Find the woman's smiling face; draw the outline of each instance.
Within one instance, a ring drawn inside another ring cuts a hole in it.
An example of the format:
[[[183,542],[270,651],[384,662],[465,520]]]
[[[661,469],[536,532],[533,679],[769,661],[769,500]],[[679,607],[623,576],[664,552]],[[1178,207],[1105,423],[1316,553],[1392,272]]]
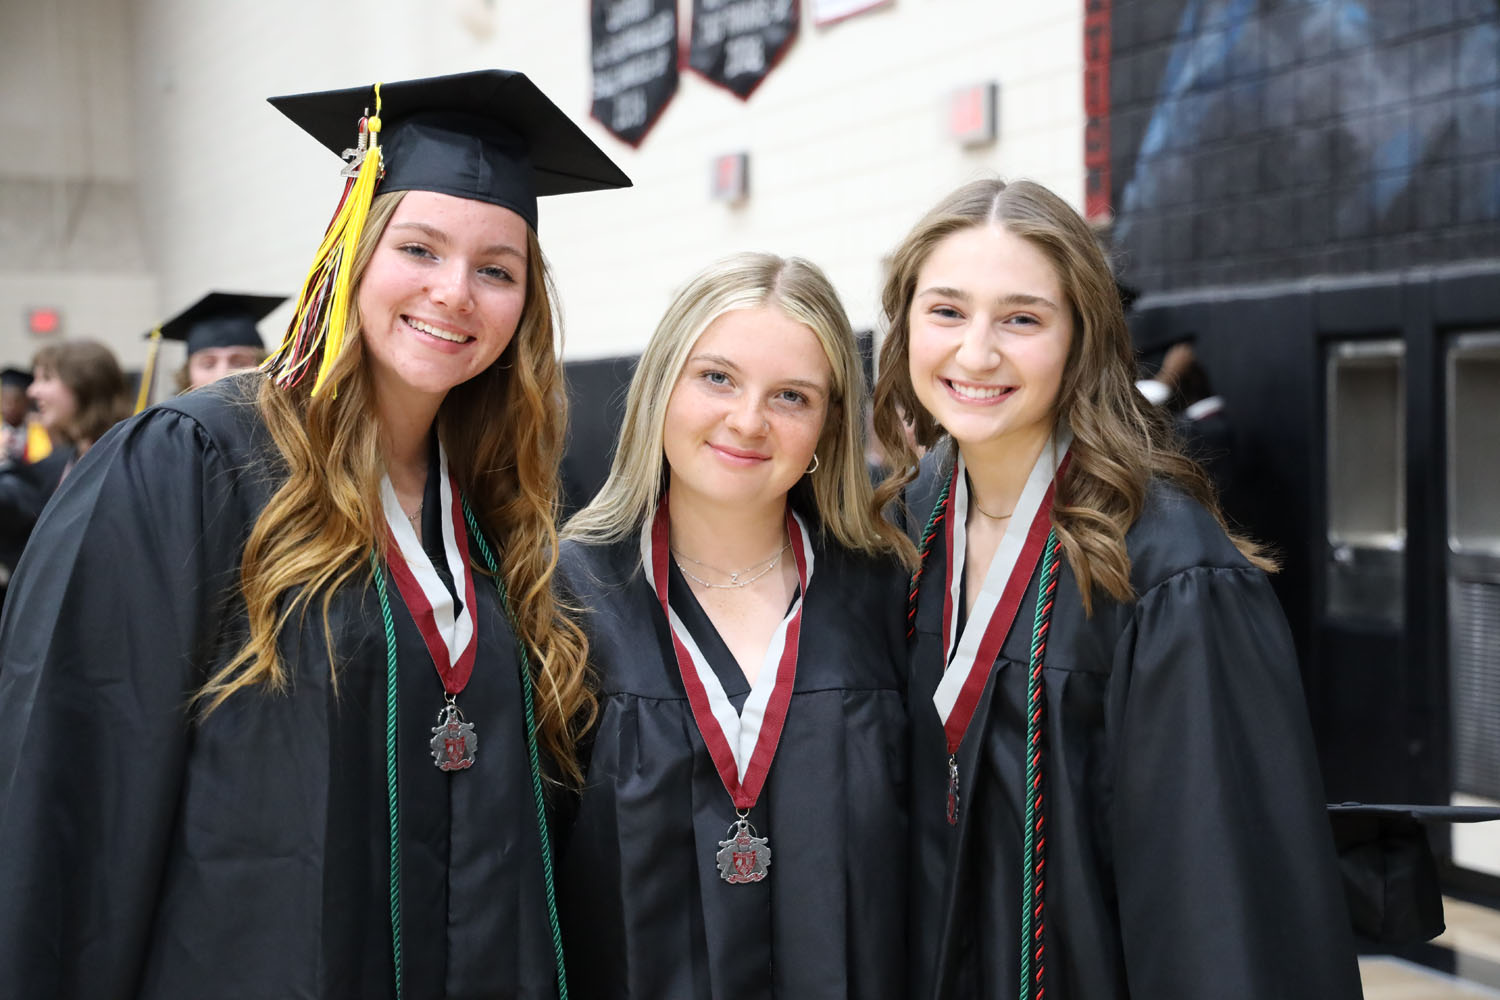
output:
[[[515,335],[526,300],[528,257],[528,226],[518,214],[497,205],[426,191],[411,191],[404,196],[382,234],[362,278],[357,297],[364,346],[371,365],[377,393],[398,398],[406,394],[440,397],[494,364]]]
[[[673,493],[690,493],[717,504],[756,506],[781,500],[811,464],[827,416],[832,375],[828,359],[812,329],[787,315],[773,304],[727,312],[712,321],[694,345],[668,401],[663,428],[663,448],[670,470]]]
[[[959,445],[976,449],[990,444],[1032,442],[1051,434],[1063,371],[1073,336],[1071,311],[1054,266],[1036,246],[996,224],[971,227],[951,234],[936,245],[920,269],[908,320],[910,335],[908,357],[911,381],[918,400]]]

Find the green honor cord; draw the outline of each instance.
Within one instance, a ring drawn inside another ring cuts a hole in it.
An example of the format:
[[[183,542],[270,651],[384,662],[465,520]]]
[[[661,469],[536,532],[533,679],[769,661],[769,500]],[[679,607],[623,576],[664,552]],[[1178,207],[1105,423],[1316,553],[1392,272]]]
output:
[[[1023,750],[1025,757],[1025,795],[1023,835],[1020,965],[1020,999],[1039,1000],[1043,996],[1045,940],[1044,906],[1045,814],[1042,805],[1042,734],[1043,696],[1042,669],[1058,579],[1060,546],[1053,528],[1046,539],[1033,629],[1027,697],[1028,701],[1026,741]],[[936,538],[941,520],[948,515],[953,477],[948,476],[921,536],[918,567],[911,576],[907,601],[908,639],[913,635],[919,588],[928,553]]]
[[[1057,584],[1059,546],[1055,529],[1050,531],[1045,544],[1034,622],[1028,680],[1028,705],[1025,753],[1025,811],[1023,831],[1023,853],[1020,962],[1020,997],[1024,1000],[1042,997],[1044,973],[1044,908],[1045,820],[1042,805],[1042,762],[1043,670],[1047,640]]]
[[[460,499],[470,536],[476,542],[517,638],[528,753],[540,840],[544,885],[555,959],[559,999],[567,1000],[568,992],[561,933],[556,904],[553,866],[537,740],[529,657],[525,643],[520,640],[497,562],[465,497]],[[401,876],[399,846],[399,797],[396,750],[397,722],[397,663],[394,625],[383,572],[376,556],[372,551],[371,565],[380,601],[387,648],[386,751],[390,849],[390,908],[396,1000],[403,996],[403,958],[400,896]]]

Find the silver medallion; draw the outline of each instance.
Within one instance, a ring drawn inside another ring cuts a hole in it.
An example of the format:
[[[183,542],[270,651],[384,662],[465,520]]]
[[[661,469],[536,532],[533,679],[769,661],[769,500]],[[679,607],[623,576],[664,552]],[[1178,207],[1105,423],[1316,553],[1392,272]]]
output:
[[[768,838],[759,837],[742,813],[729,830],[729,839],[719,842],[720,849],[716,855],[720,878],[731,884],[744,884],[758,882],[766,878],[771,858]]]
[[[477,738],[473,725],[465,721],[462,713],[450,698],[440,712],[438,725],[432,728],[433,736],[429,744],[437,767],[444,771],[454,771],[466,769],[472,766],[477,756]]]
[[[949,825],[957,825],[960,797],[960,788],[958,768],[956,754],[950,754],[948,765],[948,773],[949,779],[947,795],[946,817]]]

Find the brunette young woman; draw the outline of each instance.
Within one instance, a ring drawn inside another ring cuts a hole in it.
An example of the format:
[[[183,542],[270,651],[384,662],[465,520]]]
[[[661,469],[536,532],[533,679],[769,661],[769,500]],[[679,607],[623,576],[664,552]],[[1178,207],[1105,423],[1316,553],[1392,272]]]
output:
[[[25,393],[36,408],[38,421],[52,437],[54,448],[49,458],[57,461],[59,473],[71,468],[107,430],[128,414],[125,377],[113,352],[103,344],[90,340],[71,340],[39,349],[33,360],[33,378]]]
[[[18,425],[19,454],[0,456],[0,603],[4,600],[10,579],[23,553],[42,509],[75,463],[111,426],[126,415],[125,379],[111,350],[92,340],[70,340],[41,348],[34,357],[35,376],[27,379],[24,398],[37,406],[34,426],[23,409]],[[39,434],[41,442],[52,442],[45,450],[33,447]],[[24,459],[27,452],[42,452],[33,462]]]
[[[22,563],[0,635],[0,995],[78,998],[470,998],[555,996],[560,970],[540,772],[576,775],[572,727],[590,714],[582,635],[551,598],[557,465],[565,429],[552,296],[536,233],[536,195],[628,184],[612,163],[521,74],[491,71],[274,100],[277,107],[335,150],[349,148],[348,185],[283,346],[266,367],[156,406],[102,438],[73,472],[33,537],[49,557]]]
[[[576,818],[560,837],[560,897],[574,991],[590,998],[894,998],[906,996],[906,719],[902,606],[905,573],[892,556],[902,539],[893,526],[874,518],[861,434],[864,388],[854,339],[836,294],[821,272],[803,260],[745,253],[719,262],[690,281],[672,302],[641,358],[629,391],[621,437],[607,483],[565,529],[560,575],[585,618],[601,711],[587,738],[587,770]]]
[[[889,326],[876,393],[876,428],[897,472],[878,492],[889,501],[919,473],[900,415],[912,416],[916,442],[932,449],[910,494],[921,554],[911,651],[914,837],[913,998],[1087,997],[1091,1000],[1222,998],[1354,998],[1361,991],[1293,646],[1265,573],[1272,565],[1254,544],[1228,531],[1203,473],[1177,452],[1164,423],[1134,388],[1134,358],[1113,279],[1094,236],[1072,207],[1039,184],[979,181],[954,191],[919,223],[896,249],[882,299]]]

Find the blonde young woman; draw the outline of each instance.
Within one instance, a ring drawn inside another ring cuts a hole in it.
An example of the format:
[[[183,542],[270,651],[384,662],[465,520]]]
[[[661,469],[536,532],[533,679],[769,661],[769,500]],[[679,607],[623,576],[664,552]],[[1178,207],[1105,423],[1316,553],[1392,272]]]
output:
[[[876,427],[898,473],[878,491],[888,499],[917,474],[900,415],[912,415],[916,442],[932,449],[912,503],[921,549],[912,649],[914,887],[912,998],[1086,997],[1090,1000],[1358,997],[1359,981],[1292,644],[1256,546],[1228,532],[1203,473],[1177,453],[1160,419],[1133,387],[1133,354],[1111,273],[1088,227],[1066,203],[1039,184],[980,181],[959,189],[939,203],[898,246],[882,299],[889,326],[876,393]]]
[[[335,149],[352,146],[349,185],[286,341],[265,372],[238,376],[151,409],[102,438],[69,478],[33,538],[48,556],[24,564],[11,590],[0,650],[0,995],[81,998],[454,998],[555,996],[561,965],[550,909],[541,768],[576,776],[572,726],[588,717],[583,638],[551,598],[557,465],[564,432],[551,296],[536,233],[536,195],[629,182],[523,75],[494,71],[279,100],[276,105]]]
[[[560,573],[585,618],[601,702],[575,821],[560,836],[560,897],[574,991],[592,998],[903,997],[906,984],[906,715],[901,603],[905,574],[892,558],[900,535],[869,514],[871,493],[860,440],[863,388],[854,340],[836,294],[819,270],[799,259],[747,253],[722,261],[692,279],[674,299],[641,358],[629,392],[621,438],[608,480],[597,498],[566,526]]]

